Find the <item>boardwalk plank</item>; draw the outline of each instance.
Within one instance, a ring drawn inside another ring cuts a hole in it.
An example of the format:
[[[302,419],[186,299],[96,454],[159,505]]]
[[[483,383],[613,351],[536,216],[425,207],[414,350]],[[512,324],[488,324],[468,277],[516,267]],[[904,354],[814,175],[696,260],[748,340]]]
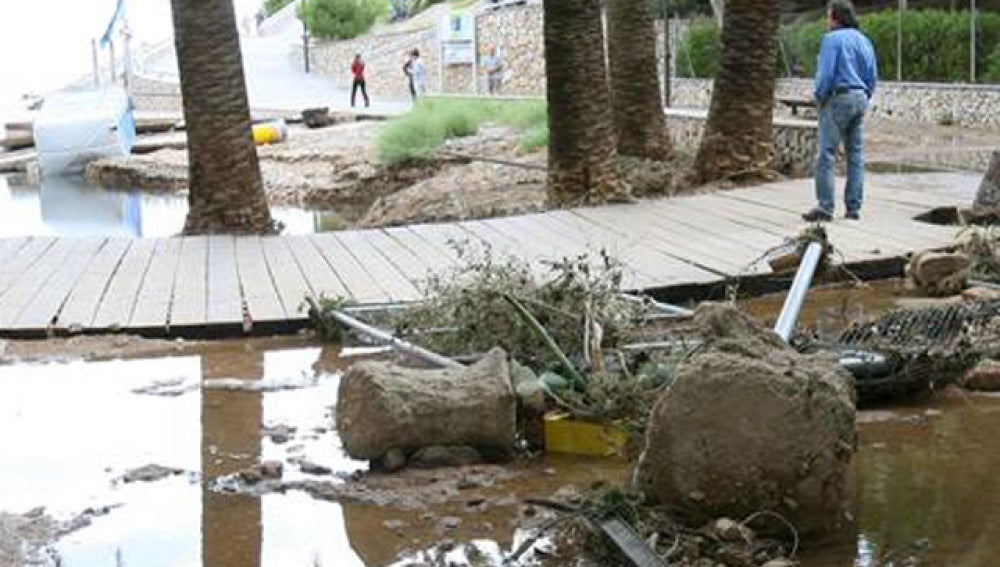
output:
[[[370,235],[379,231],[345,231],[331,233],[339,242],[378,283],[380,288],[387,294],[391,301],[413,301],[418,299],[422,296],[412,282],[383,254],[369,242]]]
[[[330,266],[312,241],[310,236],[299,235],[287,237],[286,242],[290,251],[297,262],[299,269],[311,290],[310,294],[314,297],[343,298],[351,298],[350,293],[335,269]]]
[[[107,241],[104,246],[91,261],[60,311],[56,323],[57,327],[64,329],[82,330],[90,327],[97,309],[101,302],[111,280],[127,251],[135,240],[124,238],[112,238]]]
[[[143,328],[166,327],[168,323],[173,292],[181,248],[181,240],[177,238],[158,239],[146,276],[143,280],[129,324],[133,328]]]
[[[170,327],[179,326],[204,325],[207,307],[207,272],[208,240],[206,236],[191,236],[182,238],[169,319]]]
[[[105,237],[91,237],[75,241],[71,251],[63,260],[38,287],[37,295],[25,307],[10,327],[17,329],[44,329],[54,324],[60,309],[95,255],[107,241]]]
[[[276,321],[292,318],[288,316],[274,286],[264,253],[260,237],[254,236],[238,237],[235,244],[235,249],[239,280],[249,317],[251,322]]]
[[[352,298],[356,301],[362,303],[381,303],[390,301],[390,294],[381,287],[380,283],[373,278],[358,262],[356,258],[330,233],[312,235],[311,240],[330,266],[340,277]]]
[[[457,264],[457,255],[454,250],[444,249],[428,241],[408,226],[385,228],[382,232],[408,249],[419,258],[434,266],[439,266],[442,270]]]
[[[57,239],[50,237],[33,237],[28,243],[3,262],[3,269],[0,273],[0,296],[6,292],[16,281],[56,243]]]
[[[297,263],[284,238],[277,236],[270,236],[261,238],[262,247],[276,292],[289,319],[298,319],[305,316],[300,308],[304,305],[306,297],[312,295],[312,290],[301,272]]]
[[[120,328],[127,327],[152,255],[156,242],[152,239],[138,239],[130,247],[110,282],[102,300],[95,314],[91,327],[99,329],[108,328]]]
[[[234,237],[230,235],[210,235],[208,243],[207,302],[206,309],[206,325],[220,324],[243,323],[243,299],[240,287],[237,268]]]
[[[0,266],[2,266],[5,262],[30,241],[32,237],[17,237],[15,238],[0,238]]]
[[[14,324],[24,310],[40,293],[51,276],[70,259],[73,252],[79,245],[81,241],[74,239],[60,239],[33,263],[0,297],[0,328],[14,328]],[[54,316],[55,312],[45,314],[42,318]]]
[[[382,230],[373,230],[366,233],[366,239],[376,249],[401,273],[418,289],[431,273],[440,272],[450,264],[438,256],[421,257],[400,242]]]
[[[679,236],[675,233],[659,227],[634,221],[626,210],[617,207],[608,209],[600,208],[573,210],[575,215],[623,235],[627,235],[631,241],[639,241],[649,247],[698,267],[729,275],[737,274],[746,264],[747,260],[733,256],[718,239],[686,236]]]

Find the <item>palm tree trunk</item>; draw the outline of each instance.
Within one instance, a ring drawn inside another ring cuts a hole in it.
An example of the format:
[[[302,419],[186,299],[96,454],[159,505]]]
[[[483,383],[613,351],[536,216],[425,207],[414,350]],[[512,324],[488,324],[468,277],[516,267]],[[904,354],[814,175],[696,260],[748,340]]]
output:
[[[973,206],[977,208],[1000,208],[1000,150],[993,152],[990,163],[976,194]]]
[[[550,141],[549,146],[548,199],[553,206],[592,204],[629,198],[629,188],[619,178],[617,171],[617,154],[604,55],[600,0],[544,0],[544,25]]]
[[[660,87],[656,57],[656,35],[652,2],[648,0],[610,0],[608,7],[608,38],[610,61],[610,72],[614,119],[618,140],[618,152],[623,155],[656,160],[665,160],[671,156],[672,148],[665,124],[664,111],[661,104]]]
[[[776,73],[777,43],[780,13],[778,0],[729,0],[726,4],[722,40],[722,61],[714,83],[708,119],[695,162],[695,178],[702,183],[739,176],[759,176],[773,165],[773,102]]]
[[[187,126],[189,166],[189,210],[184,229],[184,234],[219,233],[269,233],[275,230],[263,187],[258,160],[251,133],[251,123],[239,43],[232,0],[171,0],[185,121]]]

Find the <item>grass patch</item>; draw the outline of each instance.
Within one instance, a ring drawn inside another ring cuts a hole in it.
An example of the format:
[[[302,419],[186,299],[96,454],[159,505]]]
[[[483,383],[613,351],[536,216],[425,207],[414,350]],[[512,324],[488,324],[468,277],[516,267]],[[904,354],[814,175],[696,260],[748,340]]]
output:
[[[545,101],[508,101],[452,98],[446,99],[437,99],[430,97],[418,102],[411,112],[388,123],[379,134],[376,144],[378,158],[384,163],[391,164],[411,159],[425,158],[434,152],[446,139],[474,135],[484,123],[496,123],[512,127],[522,132],[523,138],[519,148],[523,153],[544,147],[548,142],[547,111]]]

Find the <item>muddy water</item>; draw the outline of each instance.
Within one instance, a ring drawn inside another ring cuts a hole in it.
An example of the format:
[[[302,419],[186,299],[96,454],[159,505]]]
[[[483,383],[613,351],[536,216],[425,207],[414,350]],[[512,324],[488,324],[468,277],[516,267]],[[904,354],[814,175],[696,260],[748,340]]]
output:
[[[514,463],[515,478],[461,492],[447,503],[415,509],[337,504],[294,492],[256,497],[218,491],[216,481],[266,459],[284,462],[284,480],[309,479],[348,483],[352,472],[367,470],[367,464],[344,458],[331,425],[339,372],[347,363],[336,348],[319,348],[296,338],[215,343],[185,348],[174,356],[121,360],[0,366],[0,512],[23,513],[41,506],[57,520],[72,518],[85,510],[111,506],[110,511],[53,543],[62,565],[222,566],[407,565],[431,564],[443,558],[458,565],[500,565],[503,556],[530,536],[540,513],[517,502],[521,496],[549,496],[569,483],[585,488],[597,480],[624,483],[628,472],[622,463],[551,456],[542,462]],[[949,390],[917,405],[897,405],[859,412],[859,450],[856,460],[856,541],[805,552],[802,565],[815,567],[913,565],[993,566],[1000,555],[1000,485],[994,478],[1000,464],[1000,398]],[[874,315],[907,294],[898,282],[882,282],[864,290],[833,289],[811,293],[803,315],[805,323],[849,317]],[[125,473],[151,463],[179,470],[179,474],[149,482],[122,482]],[[749,301],[746,307],[766,321],[780,306],[782,295]],[[305,461],[331,469],[329,474],[306,474],[299,466]],[[572,556],[545,561],[549,565],[571,564]]]
[[[60,539],[53,547],[62,565],[224,566],[405,565],[431,556],[468,557],[475,564],[495,564],[530,534],[519,527],[528,511],[517,503],[517,495],[549,496],[568,483],[586,486],[597,480],[624,481],[624,467],[600,461],[553,458],[544,462],[513,466],[519,474],[512,482],[477,491],[477,498],[415,510],[339,505],[294,492],[256,497],[215,491],[216,481],[267,459],[284,462],[284,480],[309,479],[342,482],[354,471],[367,470],[367,464],[344,458],[331,427],[339,370],[345,366],[335,349],[251,341],[206,345],[176,356],[147,359],[11,365],[0,367],[0,512],[23,514],[39,506],[60,522],[87,510],[112,507],[106,515],[93,518],[91,524]],[[179,474],[148,482],[123,482],[126,472],[151,464],[179,470]],[[302,460],[331,469],[330,474],[304,474],[299,468]],[[442,517],[459,517],[458,527],[442,528]],[[273,434],[276,426],[285,426],[287,440]],[[442,549],[436,544],[446,539],[456,542]],[[249,384],[252,392],[232,388]],[[0,565],[5,566],[0,544]]]

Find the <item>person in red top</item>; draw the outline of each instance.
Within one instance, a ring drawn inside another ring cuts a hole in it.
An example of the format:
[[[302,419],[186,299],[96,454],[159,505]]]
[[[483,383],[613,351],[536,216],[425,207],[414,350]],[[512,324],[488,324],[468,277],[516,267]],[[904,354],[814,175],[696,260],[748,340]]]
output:
[[[364,98],[366,109],[371,104],[366,90],[365,67],[365,63],[359,52],[355,56],[351,64],[351,71],[353,76],[353,80],[351,92],[351,108],[355,107],[356,95],[359,87]]]

